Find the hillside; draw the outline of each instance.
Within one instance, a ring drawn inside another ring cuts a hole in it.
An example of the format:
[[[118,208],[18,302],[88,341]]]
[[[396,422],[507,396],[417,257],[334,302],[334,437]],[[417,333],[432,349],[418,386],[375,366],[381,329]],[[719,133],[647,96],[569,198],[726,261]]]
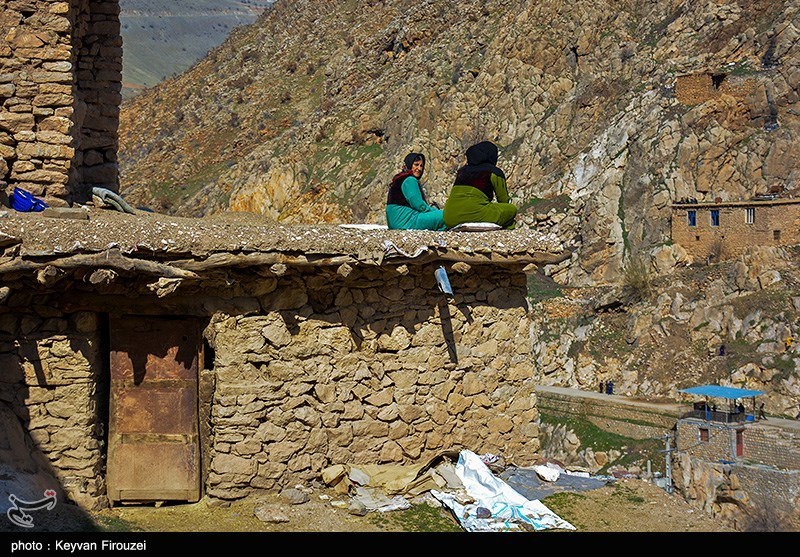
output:
[[[188,1],[184,0],[120,0],[121,11],[120,15],[124,49],[123,82],[123,96],[129,98],[145,88],[154,86],[167,77],[181,73],[225,40],[233,28],[252,23],[263,9],[271,5],[271,1],[255,0]]]
[[[411,148],[423,149],[429,157],[428,188],[433,198],[443,202],[466,145],[487,137],[501,145],[500,165],[508,175],[512,197],[525,211],[528,223],[549,227],[577,248],[577,261],[562,276],[572,284],[591,284],[615,279],[628,258],[646,254],[669,239],[669,202],[682,197],[740,199],[779,185],[789,194],[796,191],[800,153],[797,85],[800,78],[797,7],[792,1],[682,2],[579,2],[567,10],[558,2],[523,2],[508,0],[337,2],[282,0],[250,26],[241,28],[189,71],[123,105],[120,160],[124,195],[163,211],[192,215],[210,214],[225,208],[258,212],[286,222],[382,221],[385,183]],[[679,93],[679,76],[718,76],[701,102]],[[556,219],[533,219],[542,206],[560,213]]]
[[[797,2],[786,0],[678,1],[632,0],[570,3],[520,0],[338,1],[280,0],[251,25],[239,29],[190,70],[124,103],[121,122],[121,188],[126,198],[159,211],[188,216],[210,215],[227,209],[260,213],[284,223],[384,222],[385,184],[410,149],[428,154],[427,189],[433,199],[443,203],[467,146],[483,138],[498,142],[512,197],[521,209],[521,223],[554,235],[574,256],[532,277],[535,365],[543,383],[593,388],[600,379],[614,381],[621,393],[654,398],[676,396],[676,389],[708,381],[769,390],[768,412],[792,417],[800,400],[800,358],[781,343],[800,332],[795,253],[791,250],[755,250],[745,258],[712,265],[695,262],[670,240],[670,205],[680,198],[738,200],[775,188],[796,197],[800,172],[800,19]],[[710,357],[722,344],[733,348],[725,358]]]

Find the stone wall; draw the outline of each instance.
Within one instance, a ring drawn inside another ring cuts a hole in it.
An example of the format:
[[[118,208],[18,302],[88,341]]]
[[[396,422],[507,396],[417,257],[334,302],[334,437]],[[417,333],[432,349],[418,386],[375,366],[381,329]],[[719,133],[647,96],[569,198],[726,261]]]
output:
[[[270,309],[256,316],[216,316],[207,330],[215,354],[214,369],[216,386],[211,413],[213,436],[208,494],[225,499],[239,497],[254,489],[284,486],[319,476],[322,468],[338,463],[418,463],[444,450],[462,447],[480,453],[496,453],[519,465],[530,465],[539,446],[536,403],[530,359],[525,275],[472,268],[466,275],[450,274],[456,297],[449,301],[436,288],[431,265],[378,281],[380,270],[336,281],[313,275],[284,279],[275,291],[261,300],[261,306]]]
[[[677,100],[681,103],[687,105],[691,105],[704,102],[719,94],[713,84],[712,75],[705,73],[688,75],[678,76],[676,80],[675,93]]]
[[[756,462],[770,465],[778,468],[792,470],[800,470],[800,433],[790,431],[777,427],[770,427],[767,421],[767,425],[750,427],[746,426],[744,440],[744,453],[743,458],[747,461]]]
[[[118,0],[74,0],[61,2],[45,0],[7,0],[0,16],[0,164],[0,193],[7,196],[16,186],[57,204],[59,199],[84,201],[91,197],[91,187],[99,186],[118,191],[118,174],[117,163],[119,106],[121,102],[122,47]]]
[[[676,80],[675,93],[677,101],[685,105],[692,105],[705,102],[720,95],[728,95],[740,99],[745,99],[752,94],[757,85],[756,79],[752,76],[741,76],[731,75],[720,72],[716,74],[706,73],[693,74],[678,76]]]
[[[673,459],[673,480],[675,489],[692,505],[710,515],[725,520],[737,529],[755,531],[796,531],[800,526],[800,470],[786,471],[739,463],[733,464],[729,463],[709,462],[685,452],[679,452]]]
[[[800,469],[797,459],[800,448],[796,434],[781,428],[764,424],[749,424],[743,428],[743,457],[735,458],[736,429],[711,422],[679,418],[687,408],[681,405],[651,404],[629,400],[622,397],[562,388],[536,386],[537,406],[541,413],[581,417],[608,431],[631,437],[656,437],[676,429],[676,447],[672,454],[672,481],[677,492],[694,506],[708,514],[729,522],[735,529],[766,531],[773,529],[800,528]],[[709,442],[701,442],[699,433],[700,426],[709,429]],[[648,428],[640,429],[638,422],[649,422]]]
[[[537,406],[540,412],[566,417],[574,416],[591,422],[600,428],[630,438],[643,439],[660,437],[672,431],[682,409],[677,405],[648,403],[628,400],[624,397],[554,387],[536,386]]]
[[[456,296],[448,298],[438,290],[433,273],[438,264],[392,267],[271,267],[268,272],[226,275],[228,280],[162,298],[128,280],[118,295],[93,293],[88,285],[59,283],[60,292],[52,295],[0,288],[0,401],[9,403],[41,453],[49,460],[70,498],[87,507],[106,504],[104,478],[109,397],[108,324],[104,314],[202,317],[208,320],[206,363],[199,376],[200,425],[205,491],[213,498],[234,500],[258,489],[276,489],[319,477],[325,466],[342,463],[417,463],[448,449],[467,448],[477,453],[498,453],[517,465],[531,465],[540,446],[533,372],[531,368],[526,278],[521,269],[452,264],[449,277]]]
[[[753,246],[766,246],[793,245],[800,242],[800,200],[777,200],[773,202],[739,202],[711,204],[673,205],[671,224],[671,233],[672,241],[679,244],[691,255],[698,258],[726,259],[739,255],[747,248]],[[711,226],[711,210],[719,210],[719,226]],[[755,210],[755,221],[751,224],[746,223],[746,212],[748,208]],[[688,226],[688,211],[695,211],[696,219],[696,226]],[[777,238],[775,231],[779,231]]]
[[[724,424],[692,419],[679,420],[677,425],[676,444],[677,449],[699,458],[714,462],[721,460],[730,461],[737,460],[736,453],[736,428]],[[707,431],[708,436],[707,440],[701,440],[701,429]],[[738,429],[744,431],[744,425]],[[745,435],[745,446],[748,445]]]
[[[103,473],[105,456],[102,408],[107,402],[99,398],[104,389],[98,320],[95,314],[83,312],[67,315],[47,306],[37,306],[35,313],[0,313],[0,400],[9,405],[32,440],[35,452],[50,462],[55,475],[70,498],[85,507],[92,508],[103,504],[105,489]]]
[[[749,423],[736,428],[717,423],[694,419],[685,419],[678,422],[677,433],[677,448],[699,458],[711,461],[721,460],[743,462],[753,462],[782,469],[800,470],[800,434],[778,427],[770,426],[768,421],[764,423]],[[742,431],[742,457],[736,457],[736,430]],[[709,430],[709,441],[701,441],[699,432],[700,428]]]

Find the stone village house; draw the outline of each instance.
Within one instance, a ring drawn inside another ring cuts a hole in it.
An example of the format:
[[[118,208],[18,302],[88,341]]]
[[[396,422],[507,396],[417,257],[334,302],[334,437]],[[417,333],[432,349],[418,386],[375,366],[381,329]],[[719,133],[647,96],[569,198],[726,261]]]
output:
[[[339,462],[402,462],[457,445],[505,455],[524,465],[538,448],[532,371],[525,358],[530,349],[524,268],[531,263],[557,262],[568,256],[529,232],[508,234],[470,237],[463,246],[452,247],[453,235],[404,241],[411,253],[422,247],[422,256],[388,258],[380,239],[342,230],[318,239],[318,230],[251,230],[251,242],[236,242],[241,226],[202,224],[173,228],[163,219],[146,223],[158,232],[145,233],[137,228],[143,215],[109,225],[99,212],[82,221],[52,220],[42,214],[23,228],[24,214],[3,221],[0,322],[0,400],[20,419],[42,461],[51,467],[72,499],[90,505],[129,500],[196,500],[202,490],[217,498],[237,498],[252,489],[277,487],[314,476],[327,464]],[[7,0],[0,19],[0,202],[17,186],[45,199],[53,208],[88,201],[95,185],[118,193],[117,134],[121,96],[122,46],[118,0]],[[432,270],[447,261],[456,295],[449,300],[436,290]],[[307,234],[318,241],[304,247],[297,244]],[[216,241],[199,248],[199,237]]]
[[[687,203],[676,203],[672,204],[671,235],[672,241],[681,245],[692,256],[700,260],[717,261],[737,256],[750,246],[769,246],[792,245],[800,243],[800,199],[788,198],[773,198],[742,201]]]
[[[351,230],[331,225],[287,227],[246,222],[243,215],[187,220],[146,213],[133,215],[107,210],[75,210],[81,219],[48,218],[47,212],[10,214],[0,220],[0,406],[12,411],[71,499],[89,507],[119,502],[165,500],[196,501],[201,495],[232,500],[258,489],[276,489],[314,478],[333,463],[412,463],[457,447],[498,454],[519,465],[532,464],[539,445],[525,268],[564,259],[555,244],[529,230],[483,233],[451,233]],[[438,288],[433,271],[442,264],[447,268],[454,295],[448,297]]]
[[[271,228],[225,221],[194,222],[141,215],[108,215],[96,210],[85,219],[58,220],[42,214],[0,217],[0,419],[6,427],[0,442],[0,463],[8,461],[13,439],[25,441],[39,463],[55,475],[69,498],[88,508],[121,501],[196,500],[203,492],[220,499],[238,498],[255,489],[270,489],[315,477],[328,463],[409,462],[455,446],[503,454],[520,466],[527,464],[539,448],[524,270],[565,259],[560,247],[529,231],[466,235],[353,231],[326,227]],[[121,97],[122,46],[118,0],[6,0],[0,18],[0,203],[15,186],[45,198],[53,207],[88,201],[95,185],[118,192],[117,135]],[[798,214],[795,200],[673,206],[673,239],[697,257],[736,252],[745,240],[762,244],[797,243]],[[679,102],[694,103],[741,83],[706,74],[680,77],[675,91]],[[451,299],[436,289],[433,270],[445,264],[456,294]]]
[[[381,240],[342,230],[322,237],[316,229],[285,231],[251,228],[251,242],[236,242],[243,225],[179,224],[162,219],[145,223],[156,231],[142,232],[142,215],[107,224],[99,212],[84,220],[56,220],[42,214],[23,228],[24,215],[2,219],[0,400],[11,408],[72,499],[90,505],[129,500],[196,500],[202,491],[219,498],[237,498],[252,489],[276,487],[314,476],[327,464],[339,462],[402,462],[458,445],[502,453],[525,463],[538,448],[532,372],[524,357],[530,349],[524,266],[564,258],[525,232],[517,232],[519,250],[509,248],[508,235],[471,239],[464,248],[445,247],[452,237],[410,246],[425,249],[423,256],[387,260]],[[118,0],[6,0],[0,21],[0,199],[5,205],[14,186],[29,191],[55,207],[90,201],[93,186],[118,192],[117,136],[121,98],[122,46]],[[433,272],[439,262],[453,263],[455,298],[447,299],[436,290]]]

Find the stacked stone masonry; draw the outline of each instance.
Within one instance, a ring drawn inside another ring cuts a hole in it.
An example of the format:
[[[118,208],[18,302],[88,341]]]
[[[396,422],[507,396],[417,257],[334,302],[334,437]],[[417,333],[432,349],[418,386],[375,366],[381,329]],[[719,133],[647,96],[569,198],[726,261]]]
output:
[[[672,241],[679,244],[692,256],[696,258],[728,259],[739,255],[747,248],[753,246],[769,246],[792,245],[800,243],[800,200],[779,199],[770,201],[689,204],[673,205],[671,225],[671,233]],[[712,211],[716,211],[716,221],[712,221]]]
[[[42,197],[52,203],[64,200],[86,201],[91,195],[91,188],[97,186],[119,191],[117,158],[119,109],[121,101],[122,45],[118,0],[7,0],[0,16],[0,194],[8,196],[16,186]]]
[[[692,74],[680,76],[676,78],[675,93],[676,99],[683,105],[693,105],[702,103],[721,95],[729,95],[740,99],[744,99],[753,92],[756,86],[756,79],[752,76],[731,76],[721,72],[716,74],[706,73]]]
[[[744,435],[744,451],[743,460],[771,465],[781,469],[792,470],[800,470],[800,435],[783,429],[764,426],[766,427],[746,427]]]
[[[39,306],[35,313],[0,314],[0,400],[11,408],[29,435],[34,447],[51,463],[53,473],[69,497],[83,506],[92,508],[100,506],[105,490],[102,472],[104,466],[103,425],[98,419],[102,405],[98,403],[98,395],[104,390],[97,316],[92,313],[82,312],[66,315],[52,308]]]
[[[736,431],[744,432],[744,426],[733,426],[725,424],[700,420],[686,419],[678,422],[676,441],[677,449],[693,456],[714,462],[719,460],[732,461],[736,460]]]
[[[109,396],[108,315],[189,316],[206,320],[205,337],[210,349],[199,378],[199,412],[205,493],[216,499],[236,499],[254,491],[277,489],[320,477],[321,470],[333,464],[382,463],[419,463],[446,450],[462,448],[498,454],[519,465],[531,465],[539,449],[538,414],[530,360],[529,325],[525,274],[520,270],[472,265],[450,275],[457,298],[448,298],[437,289],[433,265],[381,268],[276,268],[274,272],[230,272],[220,285],[207,284],[161,299],[134,279],[96,294],[79,283],[60,283],[61,293],[35,295],[15,287],[5,288],[0,301],[0,399],[12,407],[38,450],[48,459],[70,498],[87,507],[106,505],[105,470]]]
[[[707,514],[727,521],[739,530],[750,531],[796,531],[800,526],[800,470],[779,470],[742,463],[730,463],[710,462],[704,458],[681,451],[673,459],[673,481],[675,489],[691,504]]]
[[[604,430],[637,439],[643,439],[661,437],[672,431],[680,412],[671,406],[648,405],[629,401],[622,397],[610,395],[600,395],[595,398],[594,393],[586,393],[582,396],[566,393],[561,389],[549,387],[536,386],[538,412],[564,417],[575,417],[589,421]]]
[[[637,432],[636,423],[645,422],[662,424],[662,429],[654,425],[640,431],[641,438],[660,436],[674,429],[676,442],[673,446],[671,479],[677,492],[694,506],[706,513],[726,521],[739,530],[765,527],[754,522],[765,519],[773,521],[767,527],[790,524],[795,530],[800,527],[800,445],[797,433],[764,423],[734,426],[694,419],[680,419],[689,407],[677,405],[653,405],[627,400],[623,397],[603,395],[562,388],[538,386],[536,390],[539,413],[586,419],[605,430],[631,437]],[[743,455],[736,458],[736,430],[742,431]],[[701,441],[700,428],[708,430],[708,441]],[[648,406],[662,409],[656,412]]]
[[[476,272],[452,278],[453,287],[464,294],[456,305],[437,293],[432,266],[420,274],[408,273],[383,283],[363,277],[349,283],[333,285],[322,277],[297,277],[261,304],[270,309],[258,315],[215,318],[207,331],[215,351],[216,388],[210,417],[214,435],[207,493],[218,498],[238,498],[253,489],[270,489],[313,478],[327,465],[349,463],[419,463],[447,449],[462,448],[499,454],[520,465],[531,464],[539,447],[536,402],[529,351],[525,277]]]

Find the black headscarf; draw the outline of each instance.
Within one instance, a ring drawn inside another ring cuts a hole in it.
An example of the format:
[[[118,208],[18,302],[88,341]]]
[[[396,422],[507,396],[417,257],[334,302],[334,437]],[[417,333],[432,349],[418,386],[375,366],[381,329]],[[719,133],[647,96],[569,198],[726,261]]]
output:
[[[498,159],[498,148],[493,142],[483,141],[469,147],[466,152],[467,164],[461,167],[457,172],[454,185],[470,185],[482,191],[491,202],[494,196],[493,187],[491,183],[491,175],[495,174],[505,180],[505,175],[502,170],[496,167]]]
[[[416,153],[412,152],[407,155],[404,159],[404,169],[411,170],[414,162],[421,159],[424,165],[426,161],[425,156],[421,153]]]
[[[480,165],[486,163],[496,166],[498,159],[498,148],[494,143],[487,141],[483,141],[472,146],[467,149],[466,154],[468,164],[474,166]]]

